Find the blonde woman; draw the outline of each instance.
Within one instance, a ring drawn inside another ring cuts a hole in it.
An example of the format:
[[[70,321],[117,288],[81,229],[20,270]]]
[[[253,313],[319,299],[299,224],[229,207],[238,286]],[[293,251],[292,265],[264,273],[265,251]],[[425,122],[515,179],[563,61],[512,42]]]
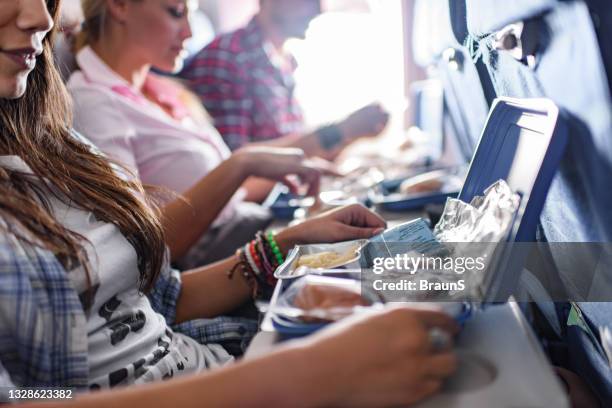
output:
[[[192,267],[220,259],[230,254],[270,221],[268,213],[247,201],[260,201],[269,190],[269,183],[253,180],[252,176],[291,183],[287,175],[298,175],[315,193],[322,165],[306,159],[300,149],[247,148],[232,154],[214,128],[207,120],[199,102],[184,89],[170,80],[151,73],[152,65],[169,72],[177,69],[182,62],[183,43],[191,34],[187,19],[187,2],[181,1],[84,0],[83,5],[85,23],[78,39],[77,70],[67,83],[74,100],[75,129],[86,135],[111,158],[127,166],[144,184],[161,187],[186,196],[186,202],[177,200],[164,208],[164,225],[173,260],[178,261],[181,267]]]

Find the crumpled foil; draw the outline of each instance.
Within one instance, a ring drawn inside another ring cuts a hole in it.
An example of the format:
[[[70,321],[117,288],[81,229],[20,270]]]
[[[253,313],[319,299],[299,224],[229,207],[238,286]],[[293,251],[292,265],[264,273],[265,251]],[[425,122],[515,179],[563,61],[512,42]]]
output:
[[[508,232],[520,203],[520,196],[512,191],[504,180],[499,180],[484,191],[485,195],[476,197],[468,204],[456,199],[448,199],[445,208],[440,220],[434,229],[434,234],[440,242],[469,242],[473,243],[482,242],[497,242],[504,239]]]
[[[482,293],[484,278],[490,270],[489,266],[494,259],[494,252],[500,242],[505,242],[520,204],[521,196],[513,192],[505,181],[499,180],[484,191],[484,196],[475,197],[469,204],[456,199],[448,199],[442,217],[433,230],[434,238],[445,247],[444,254],[437,250],[423,255],[436,257],[441,255],[452,258],[484,258],[486,267],[481,271],[474,270],[459,274],[449,270],[437,269],[421,269],[412,275],[395,271],[387,271],[384,276],[388,279],[404,279],[411,281],[427,280],[428,282],[453,283],[463,280],[466,286],[463,290],[453,290],[429,292],[418,292],[406,293],[404,298],[398,297],[397,293],[392,293],[395,301],[417,300],[424,301],[428,300],[447,301],[471,299],[477,301]]]

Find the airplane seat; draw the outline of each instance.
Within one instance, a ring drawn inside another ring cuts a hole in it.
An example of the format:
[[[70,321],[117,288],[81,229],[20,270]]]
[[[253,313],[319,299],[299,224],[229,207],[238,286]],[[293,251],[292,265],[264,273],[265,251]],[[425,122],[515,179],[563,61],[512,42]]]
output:
[[[612,109],[609,78],[610,31],[601,25],[611,13],[598,16],[599,24],[593,17],[593,8],[602,4],[578,0],[515,0],[511,2],[492,2],[485,0],[463,0],[465,4],[468,35],[465,45],[473,57],[483,61],[497,95],[523,98],[544,97],[552,99],[567,115],[570,129],[568,148],[550,190],[541,218],[541,239],[550,242],[612,242],[612,213],[609,208],[612,197],[609,180],[612,169]],[[593,274],[591,285],[580,287],[574,285],[586,272],[579,256],[571,250],[551,252],[558,279],[564,282],[572,303],[558,304],[571,367],[587,381],[605,405],[612,402],[612,372],[598,342],[600,326],[612,326],[612,303],[602,302],[593,303],[587,300],[612,300],[612,276],[610,269],[600,268]],[[568,320],[573,310],[585,320],[579,324]],[[609,264],[609,259],[601,258],[602,265]],[[607,11],[601,6],[599,12]]]

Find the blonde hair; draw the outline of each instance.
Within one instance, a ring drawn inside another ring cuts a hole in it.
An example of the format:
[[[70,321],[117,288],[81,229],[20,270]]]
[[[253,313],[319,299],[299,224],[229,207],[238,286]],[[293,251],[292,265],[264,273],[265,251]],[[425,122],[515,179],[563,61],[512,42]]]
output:
[[[81,30],[77,35],[74,44],[74,50],[75,52],[88,45],[100,39],[103,34],[104,25],[106,21],[108,10],[106,4],[107,0],[81,0],[82,10],[84,18]],[[170,82],[175,86],[179,88],[179,97],[185,105],[193,119],[200,122],[212,123],[212,119],[201,103],[198,97],[180,82],[170,78],[163,78],[165,81]],[[133,1],[142,1],[140,0],[130,0]]]
[[[91,43],[99,39],[104,26],[107,14],[106,0],[81,0],[82,11],[84,18],[80,32],[77,34],[75,42],[75,49],[78,50]]]
[[[98,40],[101,37],[107,17],[108,11],[106,2],[108,0],[81,0],[81,5],[84,18],[80,32],[77,34],[75,44],[75,50],[78,50],[91,43]],[[139,0],[130,0],[133,1],[141,1]]]

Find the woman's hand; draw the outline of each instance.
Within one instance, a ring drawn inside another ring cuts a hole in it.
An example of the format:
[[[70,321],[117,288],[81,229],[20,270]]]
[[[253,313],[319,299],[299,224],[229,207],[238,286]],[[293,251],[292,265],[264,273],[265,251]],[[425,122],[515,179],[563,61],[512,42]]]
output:
[[[293,148],[282,148],[249,146],[236,151],[232,157],[241,168],[245,177],[254,176],[282,182],[288,186],[293,193],[297,193],[301,184],[308,186],[307,196],[318,196],[321,175],[338,175],[332,163],[318,158],[307,158],[301,149]],[[296,176],[300,183],[296,183]]]
[[[383,231],[387,225],[380,216],[358,204],[354,204],[326,212],[309,219],[302,223],[279,232],[276,237],[277,242],[282,252],[286,253],[297,244],[320,243],[327,243],[369,238]]]
[[[371,315],[364,315],[348,318],[303,341],[304,348],[300,350],[307,365],[313,369],[313,390],[322,400],[317,402],[322,406],[402,406],[412,404],[438,391],[444,379],[456,370],[457,362],[456,356],[448,349],[437,351],[431,341],[430,330],[437,328],[448,334],[450,348],[453,335],[458,332],[458,327],[452,318],[440,312],[433,311],[413,310],[403,307],[396,307]]]

